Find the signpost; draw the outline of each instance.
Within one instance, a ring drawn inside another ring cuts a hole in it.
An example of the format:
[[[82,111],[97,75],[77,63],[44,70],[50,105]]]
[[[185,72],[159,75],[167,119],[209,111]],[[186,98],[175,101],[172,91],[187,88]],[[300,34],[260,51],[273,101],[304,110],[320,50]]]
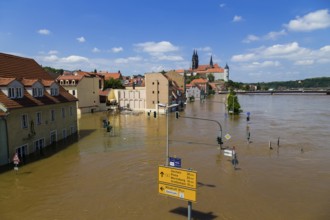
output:
[[[226,134],[225,136],[226,140],[227,140],[231,139],[231,135],[230,134]]]
[[[177,158],[169,157],[169,165],[173,167],[176,167],[181,168],[181,158]]]
[[[192,189],[196,189],[197,183],[197,172],[195,171],[188,170],[171,167],[161,166],[160,164],[158,173],[159,175],[159,182],[162,182],[166,184],[174,185],[179,187],[183,187]]]
[[[224,150],[224,155],[227,156],[232,157],[233,155],[233,151],[229,149],[225,149],[227,150]]]
[[[190,201],[196,201],[196,190],[189,189],[175,186],[170,185],[163,183],[159,183],[159,193],[165,195],[180,199],[182,199]]]
[[[18,171],[18,165],[20,162],[20,160],[17,153],[15,153],[15,154],[12,160],[13,160],[13,162],[15,166],[14,165],[14,170]]]

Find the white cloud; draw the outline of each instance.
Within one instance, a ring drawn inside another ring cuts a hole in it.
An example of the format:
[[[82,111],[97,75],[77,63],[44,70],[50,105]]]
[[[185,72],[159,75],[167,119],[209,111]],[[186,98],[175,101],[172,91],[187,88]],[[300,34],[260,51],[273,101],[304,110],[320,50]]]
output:
[[[324,29],[330,27],[330,16],[327,8],[322,10],[320,10],[313,12],[312,12],[302,17],[296,17],[296,19],[292,20],[287,24],[284,25],[291,31],[311,31],[319,29]]]
[[[295,62],[294,61],[294,65],[310,65],[314,64],[314,60],[299,60]]]
[[[181,61],[185,60],[180,56],[168,55],[162,55],[164,56],[159,56],[158,59],[161,60],[176,61]]]
[[[162,41],[160,42],[150,42],[140,43],[135,45],[138,49],[151,54],[156,54],[169,52],[178,51],[178,47],[174,46],[174,45],[167,41]]]
[[[325,46],[321,48],[320,47],[320,51],[325,52],[330,52],[330,45],[326,45],[328,46]]]
[[[222,8],[224,8],[226,5],[227,4],[221,3],[219,6]]]
[[[208,46],[205,47],[196,49],[199,51],[208,52],[212,51],[212,48]]]
[[[243,18],[241,16],[235,15],[232,21],[235,22],[243,21],[242,20]]]
[[[280,66],[280,62],[278,61],[265,61],[261,62],[254,62],[251,64],[255,67],[260,68],[271,67],[275,67]]]
[[[260,40],[260,38],[256,36],[251,34],[252,35],[249,35],[241,42],[246,43],[250,43],[251,42]]]
[[[268,56],[272,56],[284,54],[293,53],[299,51],[301,49],[296,41],[292,43],[286,44],[285,45],[277,44],[272,46],[265,49],[263,53]]]
[[[283,28],[281,31],[275,32],[270,32],[264,37],[267,41],[268,39],[272,40],[275,40],[280,36],[286,35],[287,34],[285,30]]]
[[[71,56],[61,58],[60,61],[60,62],[69,63],[87,62],[88,62],[88,58],[87,58],[80,56],[75,55],[71,55]]]
[[[77,41],[81,43],[84,43],[86,40],[83,36],[81,37],[76,38]]]
[[[101,50],[95,47],[92,49],[93,54],[94,53],[98,53],[102,51]]]
[[[48,53],[48,54],[53,55],[54,54],[58,54],[58,51],[56,50],[50,50]]]
[[[42,58],[43,61],[48,62],[56,62],[60,59],[55,55],[49,55],[51,56],[46,56]]]
[[[38,30],[38,33],[42,35],[49,35],[51,32],[49,30],[45,29],[42,29]]]
[[[244,62],[249,61],[255,59],[255,54],[251,53],[247,54],[243,54],[237,55],[232,56],[231,60],[234,62]]]
[[[115,60],[115,63],[120,64],[127,64],[127,63],[140,61],[143,59],[140,57],[130,57],[126,58],[119,58]]]
[[[123,48],[121,47],[114,47],[110,50],[114,53],[118,53],[123,51]]]

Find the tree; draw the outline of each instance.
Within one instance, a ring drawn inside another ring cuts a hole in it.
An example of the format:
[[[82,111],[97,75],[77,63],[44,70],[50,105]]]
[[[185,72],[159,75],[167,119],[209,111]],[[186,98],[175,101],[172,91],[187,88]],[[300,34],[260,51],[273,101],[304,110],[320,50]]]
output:
[[[120,79],[116,79],[110,78],[110,79],[105,81],[104,84],[104,89],[110,88],[115,89],[120,89],[124,88]]]
[[[211,73],[207,75],[208,81],[210,82],[214,82],[215,78],[215,76]]]
[[[238,98],[235,91],[233,90],[231,90],[227,97],[227,109],[230,114],[238,115],[241,111],[242,112],[238,99]]]

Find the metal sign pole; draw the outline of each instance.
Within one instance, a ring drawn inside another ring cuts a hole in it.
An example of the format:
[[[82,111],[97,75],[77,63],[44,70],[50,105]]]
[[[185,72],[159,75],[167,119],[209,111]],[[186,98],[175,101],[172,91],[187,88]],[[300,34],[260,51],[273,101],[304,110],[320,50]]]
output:
[[[188,220],[191,220],[191,216],[192,206],[192,202],[190,201],[188,201]]]

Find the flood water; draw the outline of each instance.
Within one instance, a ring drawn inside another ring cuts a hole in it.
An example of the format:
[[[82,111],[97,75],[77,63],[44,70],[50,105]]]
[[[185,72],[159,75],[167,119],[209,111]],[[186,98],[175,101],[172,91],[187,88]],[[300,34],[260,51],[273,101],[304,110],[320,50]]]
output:
[[[174,114],[169,115],[169,138],[170,156],[182,158],[182,168],[191,168],[197,171],[197,202],[193,204],[192,219],[248,220],[267,219],[271,220],[286,219],[326,220],[330,218],[330,96],[322,95],[239,95],[239,101],[243,110],[242,115],[233,117],[225,115],[224,95],[217,95],[203,103],[197,102],[187,104],[187,109],[179,115],[217,120],[221,123],[223,135],[228,134],[232,137],[228,140],[224,139],[224,147],[235,146],[239,162],[238,169],[234,170],[229,157],[224,156],[217,143],[216,138],[219,132],[219,126],[214,122],[183,118],[175,119]],[[103,112],[83,115],[79,120],[79,141],[52,155],[20,167],[17,173],[13,170],[0,174],[0,220],[31,219],[83,220],[96,219],[187,219],[187,202],[158,194],[158,166],[165,164],[166,142],[166,116],[162,115],[155,119],[144,114],[136,115],[114,115]],[[102,126],[103,118],[108,118],[115,129],[110,134]],[[247,142],[247,130],[250,130],[251,142]],[[246,112],[250,112],[250,122],[246,120]]]

